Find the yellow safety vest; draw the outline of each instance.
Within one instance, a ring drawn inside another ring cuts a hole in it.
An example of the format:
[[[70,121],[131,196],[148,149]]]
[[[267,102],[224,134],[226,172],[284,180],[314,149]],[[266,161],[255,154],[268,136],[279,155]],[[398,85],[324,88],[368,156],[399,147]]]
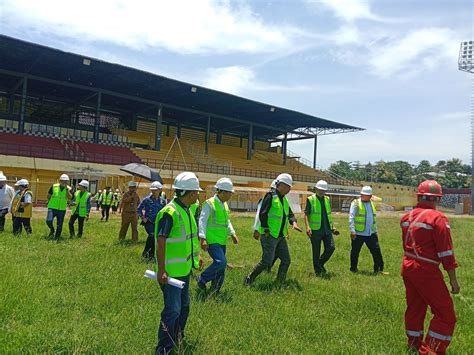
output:
[[[354,202],[358,204],[358,211],[354,219],[355,226],[355,230],[358,232],[362,232],[365,230],[367,213],[366,212],[365,205],[360,198],[354,201]],[[371,206],[373,215],[373,220],[372,231],[375,231],[376,225],[376,209],[374,204],[373,201],[370,201]]]
[[[13,217],[24,218],[31,218],[32,216],[32,203],[28,204],[24,207],[20,207],[20,203],[24,201],[24,195],[25,197],[27,193],[28,194],[32,197],[32,193],[30,190],[26,189],[21,192],[16,193],[12,202],[12,215]],[[21,213],[20,210],[24,210]]]
[[[313,194],[308,199],[311,205],[311,211],[309,215],[308,214],[308,219],[311,230],[320,230],[322,223],[322,207],[317,195]],[[330,199],[328,196],[324,196],[325,207],[329,223],[330,229],[333,230],[333,220],[331,212],[331,208]]]
[[[121,196],[120,193],[114,193],[113,198],[112,206],[117,207],[119,206],[121,200]]]

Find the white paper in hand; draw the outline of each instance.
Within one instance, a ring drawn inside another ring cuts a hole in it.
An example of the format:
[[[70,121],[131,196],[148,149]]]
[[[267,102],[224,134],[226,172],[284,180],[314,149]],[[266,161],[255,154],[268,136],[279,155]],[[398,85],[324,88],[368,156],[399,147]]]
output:
[[[182,289],[184,288],[185,282],[180,280],[168,277],[168,284],[175,287]],[[144,277],[149,278],[155,280],[157,279],[157,273],[151,270],[146,270],[144,276]]]

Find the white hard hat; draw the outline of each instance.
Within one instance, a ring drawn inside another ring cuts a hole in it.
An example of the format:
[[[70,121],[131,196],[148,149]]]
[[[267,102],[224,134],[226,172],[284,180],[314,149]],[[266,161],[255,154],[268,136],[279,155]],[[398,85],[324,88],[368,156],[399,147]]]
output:
[[[87,189],[89,188],[89,182],[86,180],[81,180],[78,185],[83,187]]]
[[[29,184],[28,180],[24,179],[22,179],[18,180],[15,184],[15,186],[28,186]]]
[[[100,193],[103,191],[100,189],[97,191]]]
[[[277,180],[273,180],[270,186],[270,187],[275,189],[276,188],[276,184]]]
[[[62,174],[59,179],[61,181],[68,181],[70,180],[68,175],[64,174]]]
[[[372,195],[372,188],[369,186],[364,186],[361,190],[361,195],[365,195],[370,196]]]
[[[220,179],[216,182],[215,188],[216,186],[216,189],[230,192],[234,192],[233,184],[231,180],[228,178],[225,177]]]
[[[155,190],[162,189],[163,185],[158,181],[155,181],[151,184],[150,189],[151,190]]]
[[[172,187],[174,189],[186,191],[203,191],[199,186],[199,181],[195,174],[191,172],[185,172],[178,174],[175,179]]]
[[[128,183],[128,187],[137,187],[137,183],[134,181],[129,181]]]
[[[5,177],[2,173],[0,176],[0,181],[7,181],[6,175]]]
[[[119,192],[121,190],[117,189],[116,188],[115,192]]]
[[[293,183],[293,180],[291,175],[286,173],[279,174],[275,181],[275,186],[279,183],[281,182],[284,183],[289,186],[292,187]]]
[[[316,183],[315,188],[319,190],[326,191],[328,190],[328,183],[324,180],[320,180]]]

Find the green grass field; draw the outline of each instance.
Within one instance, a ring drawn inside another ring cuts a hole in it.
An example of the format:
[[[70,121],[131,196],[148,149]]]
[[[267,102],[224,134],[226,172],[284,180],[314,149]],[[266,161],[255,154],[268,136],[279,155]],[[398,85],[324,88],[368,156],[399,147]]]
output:
[[[194,280],[191,289],[191,311],[186,330],[185,352],[210,353],[379,353],[402,354],[406,352],[403,318],[405,304],[403,283],[399,274],[402,252],[400,239],[399,216],[380,216],[379,221],[379,235],[386,268],[391,276],[371,276],[372,260],[366,247],[362,248],[358,274],[354,275],[348,271],[350,245],[346,215],[336,216],[336,224],[342,234],[336,238],[336,251],[327,266],[331,278],[323,279],[312,276],[311,245],[303,234],[293,233],[289,241],[292,260],[286,284],[278,288],[273,282],[277,268],[270,274],[262,274],[250,289],[242,286],[243,277],[259,259],[261,252],[260,244],[251,238],[252,218],[234,214],[233,222],[241,241],[238,246],[228,245],[228,261],[242,267],[227,271],[222,294],[205,297],[198,293]],[[159,287],[152,281],[143,277],[147,265],[140,261],[146,235],[141,227],[139,245],[119,244],[117,240],[119,221],[117,217],[108,223],[101,223],[96,216],[86,224],[85,236],[82,240],[46,241],[47,230],[41,213],[33,222],[34,236],[17,238],[9,232],[0,233],[0,353],[53,352],[152,353],[156,344],[156,333],[162,307],[162,296]],[[472,270],[474,253],[474,218],[450,218],[456,254],[459,261],[458,277],[462,293],[454,298],[458,321],[450,353],[455,354],[473,353],[474,347],[474,274]],[[63,236],[68,235],[66,223]],[[11,220],[6,227],[11,230]]]

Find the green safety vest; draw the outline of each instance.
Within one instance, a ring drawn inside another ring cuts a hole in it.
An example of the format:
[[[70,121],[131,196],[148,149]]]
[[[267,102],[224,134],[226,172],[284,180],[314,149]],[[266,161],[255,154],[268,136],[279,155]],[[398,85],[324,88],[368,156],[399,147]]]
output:
[[[118,207],[120,203],[121,199],[121,197],[120,193],[114,193],[113,198],[114,196],[112,204],[113,206]]]
[[[164,199],[166,199],[166,194],[163,190],[160,194],[160,198],[161,197]]]
[[[286,222],[283,228],[283,234],[285,237],[288,233],[288,224],[289,204],[285,195],[283,198],[283,206],[277,194],[275,194],[272,199],[271,207],[268,213],[268,226],[270,235],[278,239],[284,216],[286,214]],[[260,233],[263,234],[264,232],[264,228],[260,226]]]
[[[108,192],[110,193],[103,192],[101,198],[102,204],[108,206],[110,206],[112,202],[113,192],[111,191]]]
[[[47,207],[51,209],[61,210],[62,211],[66,211],[67,207],[68,199],[67,195],[68,191],[67,187],[66,187],[61,191],[59,182],[57,183],[52,186],[52,191],[53,193],[48,203]]]
[[[196,216],[197,210],[199,209],[200,205],[200,203],[198,199],[195,203],[190,205],[189,208],[190,213],[194,214],[192,215],[195,216]]]
[[[223,203],[224,208],[215,196],[204,202],[210,207],[210,214],[206,228],[206,237],[208,244],[216,244],[225,245],[227,244],[228,228],[228,224],[230,211],[228,206],[226,202]]]
[[[354,201],[354,202],[358,204],[358,211],[354,218],[355,226],[355,230],[358,232],[362,232],[365,230],[367,213],[365,207],[365,205],[360,198]],[[376,225],[376,209],[374,204],[373,201],[370,201],[371,206],[373,215],[373,220],[372,231],[375,231]]]
[[[90,197],[90,193],[86,191],[81,195],[81,191],[76,191],[74,196],[75,198],[75,207],[74,205],[71,211],[71,214],[74,215],[77,209],[79,209],[78,211],[79,217],[86,217],[88,213],[87,210],[87,201]]]
[[[322,223],[322,207],[317,195],[313,194],[308,199],[311,205],[311,211],[308,217],[308,219],[311,230],[320,230]],[[324,201],[327,215],[331,231],[333,228],[333,220],[331,212],[331,208],[330,199],[328,196],[324,196]]]
[[[165,260],[165,270],[169,277],[181,277],[186,276],[190,273],[192,268],[198,268],[199,262],[199,250],[196,246],[196,240],[198,246],[198,230],[196,221],[193,215],[187,212],[177,203],[173,200],[158,213],[155,224],[155,241],[158,237],[158,229],[159,221],[166,212],[173,218],[173,225],[169,235],[166,239]],[[158,261],[157,251],[155,249],[155,256]],[[156,263],[156,270],[158,273],[158,263]]]

